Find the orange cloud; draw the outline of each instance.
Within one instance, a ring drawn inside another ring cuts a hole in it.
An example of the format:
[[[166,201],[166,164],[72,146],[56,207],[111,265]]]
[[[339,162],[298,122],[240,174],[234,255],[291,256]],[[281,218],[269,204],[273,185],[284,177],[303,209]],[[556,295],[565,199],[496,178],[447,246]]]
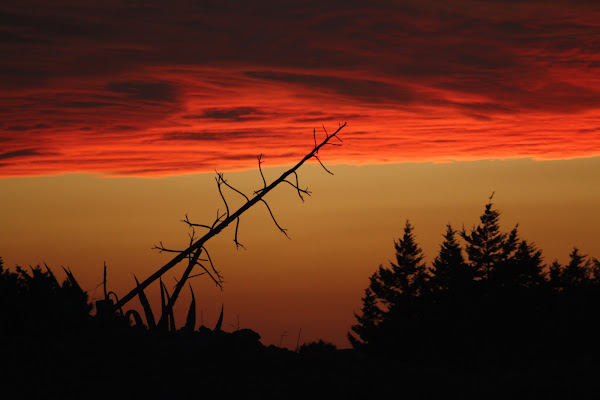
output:
[[[600,9],[595,5],[545,4],[533,1],[507,6],[500,2],[459,2],[455,4],[409,2],[393,5],[374,2],[361,6],[331,1],[286,8],[275,7],[267,0],[232,8],[223,5],[210,8],[185,2],[169,8],[157,5],[134,9],[108,2],[100,8],[61,1],[62,7],[20,4],[5,7],[0,73],[4,84],[0,90],[0,176],[46,175],[67,172],[92,172],[110,175],[169,175],[220,169],[243,169],[254,165],[257,153],[264,153],[270,165],[288,164],[311,147],[313,128],[335,129],[338,123],[349,122],[342,136],[347,144],[327,154],[326,162],[354,164],[529,157],[542,160],[600,156],[600,54],[596,47]]]

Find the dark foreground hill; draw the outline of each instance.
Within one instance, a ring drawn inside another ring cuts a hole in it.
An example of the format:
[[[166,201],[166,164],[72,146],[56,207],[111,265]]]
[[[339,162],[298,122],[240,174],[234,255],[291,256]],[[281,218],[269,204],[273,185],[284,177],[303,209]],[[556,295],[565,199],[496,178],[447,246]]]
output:
[[[273,346],[262,345],[257,334],[250,330],[228,333],[205,330],[186,334],[159,334],[133,330],[124,332],[104,332],[74,337],[6,336],[1,339],[0,349],[1,363],[1,398],[88,399],[169,399],[192,398],[253,399],[275,398],[280,399],[369,399],[373,398],[440,399],[511,399],[558,398],[596,399],[599,394],[600,364],[596,355],[581,353],[554,359],[536,360],[476,357],[448,360],[386,358],[382,356],[370,356],[351,350],[339,350],[316,346],[311,351],[295,352]]]

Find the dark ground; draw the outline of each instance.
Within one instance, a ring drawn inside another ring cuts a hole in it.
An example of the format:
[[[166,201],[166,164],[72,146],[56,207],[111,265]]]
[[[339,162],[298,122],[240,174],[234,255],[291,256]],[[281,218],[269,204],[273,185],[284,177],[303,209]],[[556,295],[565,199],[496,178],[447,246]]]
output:
[[[556,360],[529,360],[484,358],[429,362],[425,360],[402,361],[401,357],[385,360],[348,350],[315,350],[311,352],[298,353],[272,346],[263,346],[252,331],[203,335],[199,333],[170,335],[151,335],[146,332],[98,335],[74,338],[26,337],[2,337],[0,344],[1,369],[0,380],[0,398],[91,399],[161,399],[218,397],[224,399],[321,399],[360,399],[383,398],[436,399],[600,399],[600,364],[597,358],[585,354]]]

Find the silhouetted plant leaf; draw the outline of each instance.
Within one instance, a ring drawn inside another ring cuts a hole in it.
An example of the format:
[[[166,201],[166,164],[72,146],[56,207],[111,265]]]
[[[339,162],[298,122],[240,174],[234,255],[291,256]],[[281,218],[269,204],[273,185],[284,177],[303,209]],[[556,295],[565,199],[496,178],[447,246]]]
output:
[[[156,326],[155,319],[150,305],[144,291],[141,288],[138,293],[139,299],[144,311],[148,327],[153,330]],[[139,282],[134,274],[134,277],[137,285],[139,286]]]
[[[194,293],[192,288],[190,284],[190,289],[192,297],[191,303],[189,309],[184,329],[189,331],[193,331],[195,327],[196,321],[196,306]]]
[[[107,293],[107,298],[110,298],[111,294],[114,296],[115,300],[115,304],[117,304],[119,303],[119,299],[117,294],[113,291],[111,291]],[[122,307],[118,307],[118,311],[120,312],[121,316],[123,316],[125,315],[123,311]]]
[[[70,269],[63,267],[63,269],[65,272],[71,285],[76,289],[80,291],[83,291],[72,273],[70,270]]]
[[[139,313],[135,310],[128,310],[126,313],[126,317],[129,322],[130,317],[133,316],[135,322],[135,326],[138,326],[145,327],[145,326],[141,317]]]
[[[220,331],[221,329],[222,324],[223,320],[224,309],[223,304],[222,306],[219,318],[215,327],[214,331]]]
[[[56,286],[60,287],[60,285],[57,279],[49,267],[45,262],[44,264],[45,266],[49,275],[52,279]]]
[[[158,325],[160,329],[165,329],[168,325],[168,330],[173,332],[176,330],[174,318],[173,310],[168,308],[168,304],[170,300],[170,296],[164,284],[160,278],[161,294],[161,298],[162,314]]]

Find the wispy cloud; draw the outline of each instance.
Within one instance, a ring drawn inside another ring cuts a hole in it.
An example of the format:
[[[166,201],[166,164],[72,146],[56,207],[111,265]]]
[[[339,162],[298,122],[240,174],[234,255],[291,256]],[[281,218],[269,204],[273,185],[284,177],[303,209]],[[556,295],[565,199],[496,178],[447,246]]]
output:
[[[551,159],[600,156],[600,50],[600,6],[593,2],[524,2],[476,1],[387,2],[307,1],[280,8],[273,0],[212,4],[177,1],[173,4],[155,2],[139,5],[110,1],[101,4],[63,0],[50,6],[43,2],[25,1],[3,6],[0,34],[0,137],[2,160],[0,176],[50,174],[68,171],[150,175],[177,174],[210,170],[216,167],[244,168],[255,164],[252,154],[271,154],[275,163],[287,164],[312,145],[312,129],[333,128],[347,120],[346,145],[326,155],[331,162],[362,163],[463,160],[516,157]]]

